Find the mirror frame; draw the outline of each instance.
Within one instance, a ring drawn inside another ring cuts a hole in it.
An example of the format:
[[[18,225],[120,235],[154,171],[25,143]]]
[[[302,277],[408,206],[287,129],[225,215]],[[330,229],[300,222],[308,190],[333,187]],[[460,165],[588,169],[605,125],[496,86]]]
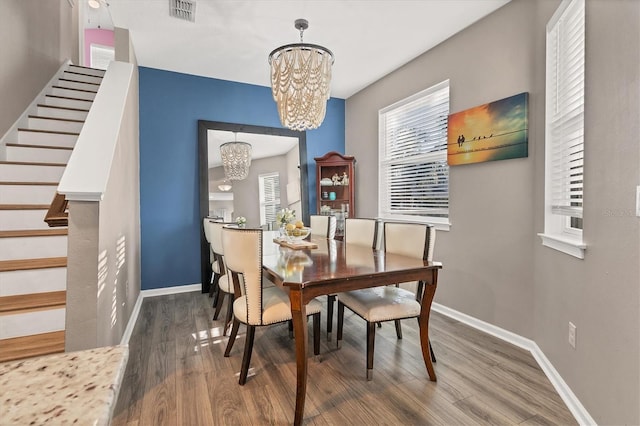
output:
[[[198,120],[198,150],[199,172],[199,202],[200,220],[199,224],[201,244],[201,276],[203,293],[209,292],[210,279],[212,271],[209,259],[209,246],[206,240],[202,226],[204,218],[209,216],[209,201],[208,152],[208,130],[219,130],[243,133],[250,133],[294,137],[298,139],[300,182],[302,219],[305,223],[309,223],[309,206],[306,138],[306,132],[303,132],[282,128],[203,120]]]

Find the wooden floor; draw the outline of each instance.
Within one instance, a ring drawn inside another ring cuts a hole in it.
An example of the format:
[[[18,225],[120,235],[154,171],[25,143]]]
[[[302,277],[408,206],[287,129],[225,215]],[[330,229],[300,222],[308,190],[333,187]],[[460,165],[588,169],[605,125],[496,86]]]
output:
[[[331,342],[327,342],[323,315],[321,361],[310,359],[305,415],[306,425],[459,425],[490,424],[554,425],[577,424],[530,353],[436,313],[431,315],[431,339],[437,358],[435,366],[438,382],[429,382],[419,346],[416,320],[403,320],[404,339],[397,340],[392,322],[377,330],[373,381],[366,382],[365,321],[345,310],[345,333],[342,348],[336,350],[335,331]],[[289,338],[287,324],[261,328],[256,334],[250,376],[243,388],[237,383],[245,335],[240,335],[229,358],[223,358],[227,337],[221,337],[222,321],[212,321],[211,299],[199,292],[145,298],[130,343],[129,361],[113,418],[113,425],[283,425],[293,423],[295,395],[295,363],[294,342]]]

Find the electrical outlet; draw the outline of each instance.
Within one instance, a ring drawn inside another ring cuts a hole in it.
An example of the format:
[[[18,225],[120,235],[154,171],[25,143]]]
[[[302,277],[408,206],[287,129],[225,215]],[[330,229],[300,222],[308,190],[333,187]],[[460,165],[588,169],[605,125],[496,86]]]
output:
[[[576,332],[577,330],[575,325],[571,322],[569,322],[569,328],[568,341],[571,347],[574,349],[576,348]]]

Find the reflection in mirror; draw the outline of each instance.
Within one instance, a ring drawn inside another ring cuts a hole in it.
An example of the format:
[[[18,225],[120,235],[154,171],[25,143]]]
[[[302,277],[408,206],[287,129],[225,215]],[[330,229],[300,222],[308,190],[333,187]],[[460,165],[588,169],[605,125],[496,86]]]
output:
[[[198,128],[200,204],[200,224],[205,217],[220,217],[227,221],[232,221],[241,215],[247,219],[247,227],[273,228],[276,214],[279,209],[287,207],[296,211],[296,216],[308,224],[309,218],[307,184],[306,133],[287,129],[200,120]],[[252,144],[252,159],[248,177],[239,181],[225,179],[224,169],[221,162],[220,145],[235,140]],[[203,232],[201,232],[201,263],[203,292],[208,292],[211,273],[211,266],[209,260],[209,248]]]
[[[296,211],[299,216],[301,209],[298,137],[249,133],[237,133],[220,130],[207,130],[208,150],[209,216],[223,218],[227,223],[241,216],[245,217],[249,226],[260,226],[266,229],[273,229],[277,211],[286,207]],[[251,164],[247,178],[242,180],[228,180],[221,161],[220,146],[227,142],[235,140],[248,143],[252,146]]]

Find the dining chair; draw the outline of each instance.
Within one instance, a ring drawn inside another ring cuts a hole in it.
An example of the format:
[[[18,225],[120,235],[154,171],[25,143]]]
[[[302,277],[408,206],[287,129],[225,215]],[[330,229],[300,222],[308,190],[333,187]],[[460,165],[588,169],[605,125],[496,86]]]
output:
[[[332,215],[310,215],[310,222],[311,234],[320,236],[324,238],[334,239],[336,231],[336,217]]]
[[[348,244],[354,244],[373,247],[371,249],[375,249],[377,245],[377,235],[378,223],[376,219],[362,218],[346,218],[343,241]],[[331,337],[333,321],[333,309],[336,298],[336,294],[328,294],[327,305],[327,340],[330,341]]]
[[[220,269],[211,245],[212,237],[212,225],[215,221],[214,219],[206,216],[203,220],[203,227],[205,238],[209,246],[209,255],[212,272],[211,277],[209,281],[209,297],[213,297],[213,305],[215,306],[218,293],[218,281],[220,274]]]
[[[217,320],[219,316],[225,297],[227,300],[227,311],[224,324],[223,335],[226,335],[227,328],[232,319],[233,299],[234,292],[232,283],[227,273],[224,249],[222,242],[222,229],[227,226],[235,226],[235,223],[232,224],[223,222],[213,222],[210,224],[211,236],[211,245],[219,271],[217,280],[218,294],[214,302],[215,309],[213,317],[213,320]]]
[[[422,308],[421,303],[424,283],[420,281],[416,286],[416,292],[410,291],[398,286],[384,286],[338,293],[338,313],[337,334],[338,348],[342,339],[345,306],[367,322],[367,380],[372,380],[376,323],[395,320],[397,338],[402,339],[400,320],[419,316]],[[432,261],[435,241],[435,228],[428,224],[384,222],[383,243],[385,253],[393,253],[424,260]],[[429,341],[430,356],[435,363],[435,357]]]
[[[292,320],[291,307],[288,294],[280,288],[275,286],[265,288],[262,283],[262,267],[263,233],[261,229],[222,228],[222,241],[225,253],[225,265],[233,283],[235,299],[233,303],[234,318],[231,332],[224,355],[228,357],[236,339],[240,323],[246,324],[247,328],[244,351],[239,380],[239,385],[245,385],[251,358],[256,327],[270,325],[285,322]],[[321,303],[313,299],[307,306],[307,314],[313,316],[314,355],[318,355],[320,347],[320,321]]]

